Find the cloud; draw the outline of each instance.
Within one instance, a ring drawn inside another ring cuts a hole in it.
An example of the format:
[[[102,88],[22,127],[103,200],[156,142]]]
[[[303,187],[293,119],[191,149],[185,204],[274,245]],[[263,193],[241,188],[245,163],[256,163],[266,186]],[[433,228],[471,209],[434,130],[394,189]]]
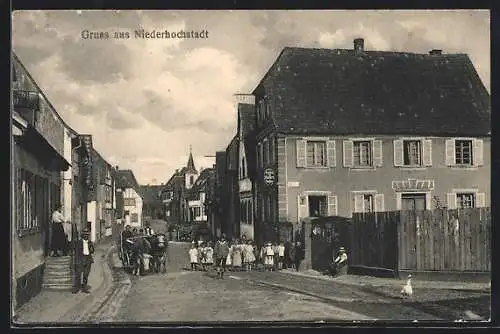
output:
[[[192,144],[196,167],[211,167],[214,159],[203,157],[225,149],[236,131],[236,110],[233,101],[233,93],[251,93],[284,46],[351,48],[353,38],[364,37],[366,49],[424,52],[437,48],[447,52],[468,53],[488,90],[490,85],[489,13],[485,11],[232,11],[80,11],[16,11],[13,15],[13,49],[61,115],[76,131],[93,134],[97,150],[109,161],[121,167],[133,169],[139,182],[150,182],[153,178],[166,183],[174,170],[187,164],[188,146]],[[104,32],[128,32],[132,36],[135,29],[151,31],[208,30],[209,38],[204,40],[158,39],[82,39],[81,31]]]

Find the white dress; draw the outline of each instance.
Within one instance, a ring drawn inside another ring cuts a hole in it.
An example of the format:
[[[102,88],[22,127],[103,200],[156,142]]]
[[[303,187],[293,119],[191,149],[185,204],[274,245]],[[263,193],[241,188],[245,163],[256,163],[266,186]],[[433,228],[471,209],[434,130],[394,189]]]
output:
[[[252,245],[247,245],[249,244],[245,245],[244,244],[243,252],[244,258],[244,262],[247,263],[251,263],[255,261],[254,249]]]
[[[231,246],[229,249],[229,250],[226,260],[226,266],[231,266],[232,264],[232,260],[233,248],[235,247]]]
[[[206,263],[209,264],[213,264],[213,248],[211,247],[206,247],[205,252],[206,250]]]
[[[269,266],[273,266],[274,264],[274,251],[272,247],[271,246],[267,246],[264,251],[265,253],[265,259],[264,264]]]
[[[193,263],[198,263],[198,250],[195,248],[191,248],[189,251],[190,262]]]

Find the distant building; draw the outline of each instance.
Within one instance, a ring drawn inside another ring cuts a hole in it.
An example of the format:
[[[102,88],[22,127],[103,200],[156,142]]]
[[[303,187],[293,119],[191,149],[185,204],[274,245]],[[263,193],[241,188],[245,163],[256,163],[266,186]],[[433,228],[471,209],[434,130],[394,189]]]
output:
[[[122,212],[121,216],[125,223],[125,225],[130,225],[138,228],[143,227],[143,200],[140,193],[140,188],[134,175],[131,170],[123,170],[119,169],[117,172],[116,186],[118,194],[116,195],[120,197],[120,208]]]
[[[145,221],[153,219],[164,219],[165,214],[164,205],[161,197],[161,193],[165,185],[140,185],[140,193],[143,199],[143,216]]]
[[[182,224],[189,223],[190,219],[189,214],[189,208],[188,203],[189,191],[195,183],[199,174],[195,167],[191,150],[190,152],[186,166],[179,170],[176,170],[164,187],[161,192],[161,197],[165,207],[165,219],[170,224]]]
[[[223,190],[226,196],[225,201],[223,204],[224,208],[224,224],[222,227],[222,231],[230,238],[236,238],[240,236],[240,225],[239,212],[240,208],[238,175],[239,169],[238,163],[239,151],[239,139],[237,135],[235,135],[227,147],[225,156],[226,158]]]

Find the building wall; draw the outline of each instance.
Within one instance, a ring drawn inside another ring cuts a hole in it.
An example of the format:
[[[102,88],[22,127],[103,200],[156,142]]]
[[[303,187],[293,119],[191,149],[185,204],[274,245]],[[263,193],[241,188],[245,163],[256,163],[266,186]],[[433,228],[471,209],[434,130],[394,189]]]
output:
[[[21,195],[14,190],[16,195],[13,198],[13,212],[14,216],[12,229],[15,234],[12,247],[13,263],[12,267],[13,286],[14,291],[18,289],[17,283],[25,285],[27,289],[36,289],[37,287],[30,286],[34,281],[41,279],[41,271],[39,268],[44,265],[45,257],[45,250],[48,245],[46,242],[49,234],[48,229],[51,211],[49,210],[56,204],[52,199],[50,185],[48,191],[45,204],[47,216],[43,215],[37,216],[40,228],[24,234],[19,234],[17,228],[17,221],[18,217],[16,211]],[[52,184],[60,185],[60,171],[50,171],[40,164],[39,160],[32,154],[26,151],[17,144],[14,147],[13,168],[21,168],[27,170],[34,174],[47,179],[49,185]],[[36,272],[40,277],[30,277],[31,272]],[[17,174],[12,175],[17,179]]]
[[[125,216],[125,222],[133,227],[143,227],[143,221],[142,216],[143,202],[142,197],[132,188],[127,188],[124,192],[124,199],[129,198],[135,198],[135,205],[133,206],[128,205],[124,205],[124,211],[129,211],[129,215]],[[137,222],[132,222],[131,218],[133,214],[137,214],[138,219]]]
[[[490,184],[491,180],[490,169],[490,139],[483,137],[483,166],[472,168],[458,168],[445,166],[445,138],[432,137],[432,166],[428,167],[415,169],[394,167],[393,137],[378,137],[382,142],[383,165],[373,170],[356,170],[343,167],[342,138],[330,137],[336,140],[336,167],[316,169],[297,168],[296,153],[296,143],[297,137],[286,137],[286,160],[279,159],[280,163],[286,161],[285,171],[281,168],[279,178],[286,182],[285,203],[282,194],[279,211],[280,215],[286,213],[287,221],[298,222],[298,196],[304,191],[330,191],[337,196],[338,215],[347,217],[351,216],[353,205],[352,191],[375,190],[379,193],[384,194],[385,211],[397,210],[396,194],[392,187],[392,181],[397,180],[417,179],[434,180],[435,188],[432,192],[432,199],[438,198],[442,204],[446,207],[446,194],[457,188],[462,189],[478,188],[479,192],[485,193],[485,203],[488,207],[491,200]],[[283,153],[278,152],[282,157]]]
[[[71,220],[72,216],[73,206],[72,202],[73,196],[73,191],[72,187],[73,181],[73,173],[72,166],[70,166],[67,171],[62,172],[62,181],[61,202],[63,206],[63,211],[62,213],[67,220]],[[64,157],[68,162],[72,162],[72,149],[71,134],[68,130],[64,130],[64,138],[63,147]]]

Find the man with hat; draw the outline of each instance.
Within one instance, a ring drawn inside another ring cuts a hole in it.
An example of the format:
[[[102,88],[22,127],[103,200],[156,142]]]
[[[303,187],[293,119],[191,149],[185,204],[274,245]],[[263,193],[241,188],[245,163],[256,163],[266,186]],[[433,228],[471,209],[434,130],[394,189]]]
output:
[[[88,277],[91,270],[91,266],[94,261],[93,257],[94,251],[94,247],[93,242],[89,240],[89,236],[90,232],[88,228],[84,228],[81,233],[81,239],[75,241],[76,243],[75,262],[76,276],[76,280],[74,288],[72,293],[76,293],[80,290],[85,293],[90,293],[88,284]]]
[[[340,247],[339,250],[338,255],[335,259],[331,267],[331,274],[334,276],[340,274],[347,274],[347,263],[348,257],[346,251],[344,247]]]

